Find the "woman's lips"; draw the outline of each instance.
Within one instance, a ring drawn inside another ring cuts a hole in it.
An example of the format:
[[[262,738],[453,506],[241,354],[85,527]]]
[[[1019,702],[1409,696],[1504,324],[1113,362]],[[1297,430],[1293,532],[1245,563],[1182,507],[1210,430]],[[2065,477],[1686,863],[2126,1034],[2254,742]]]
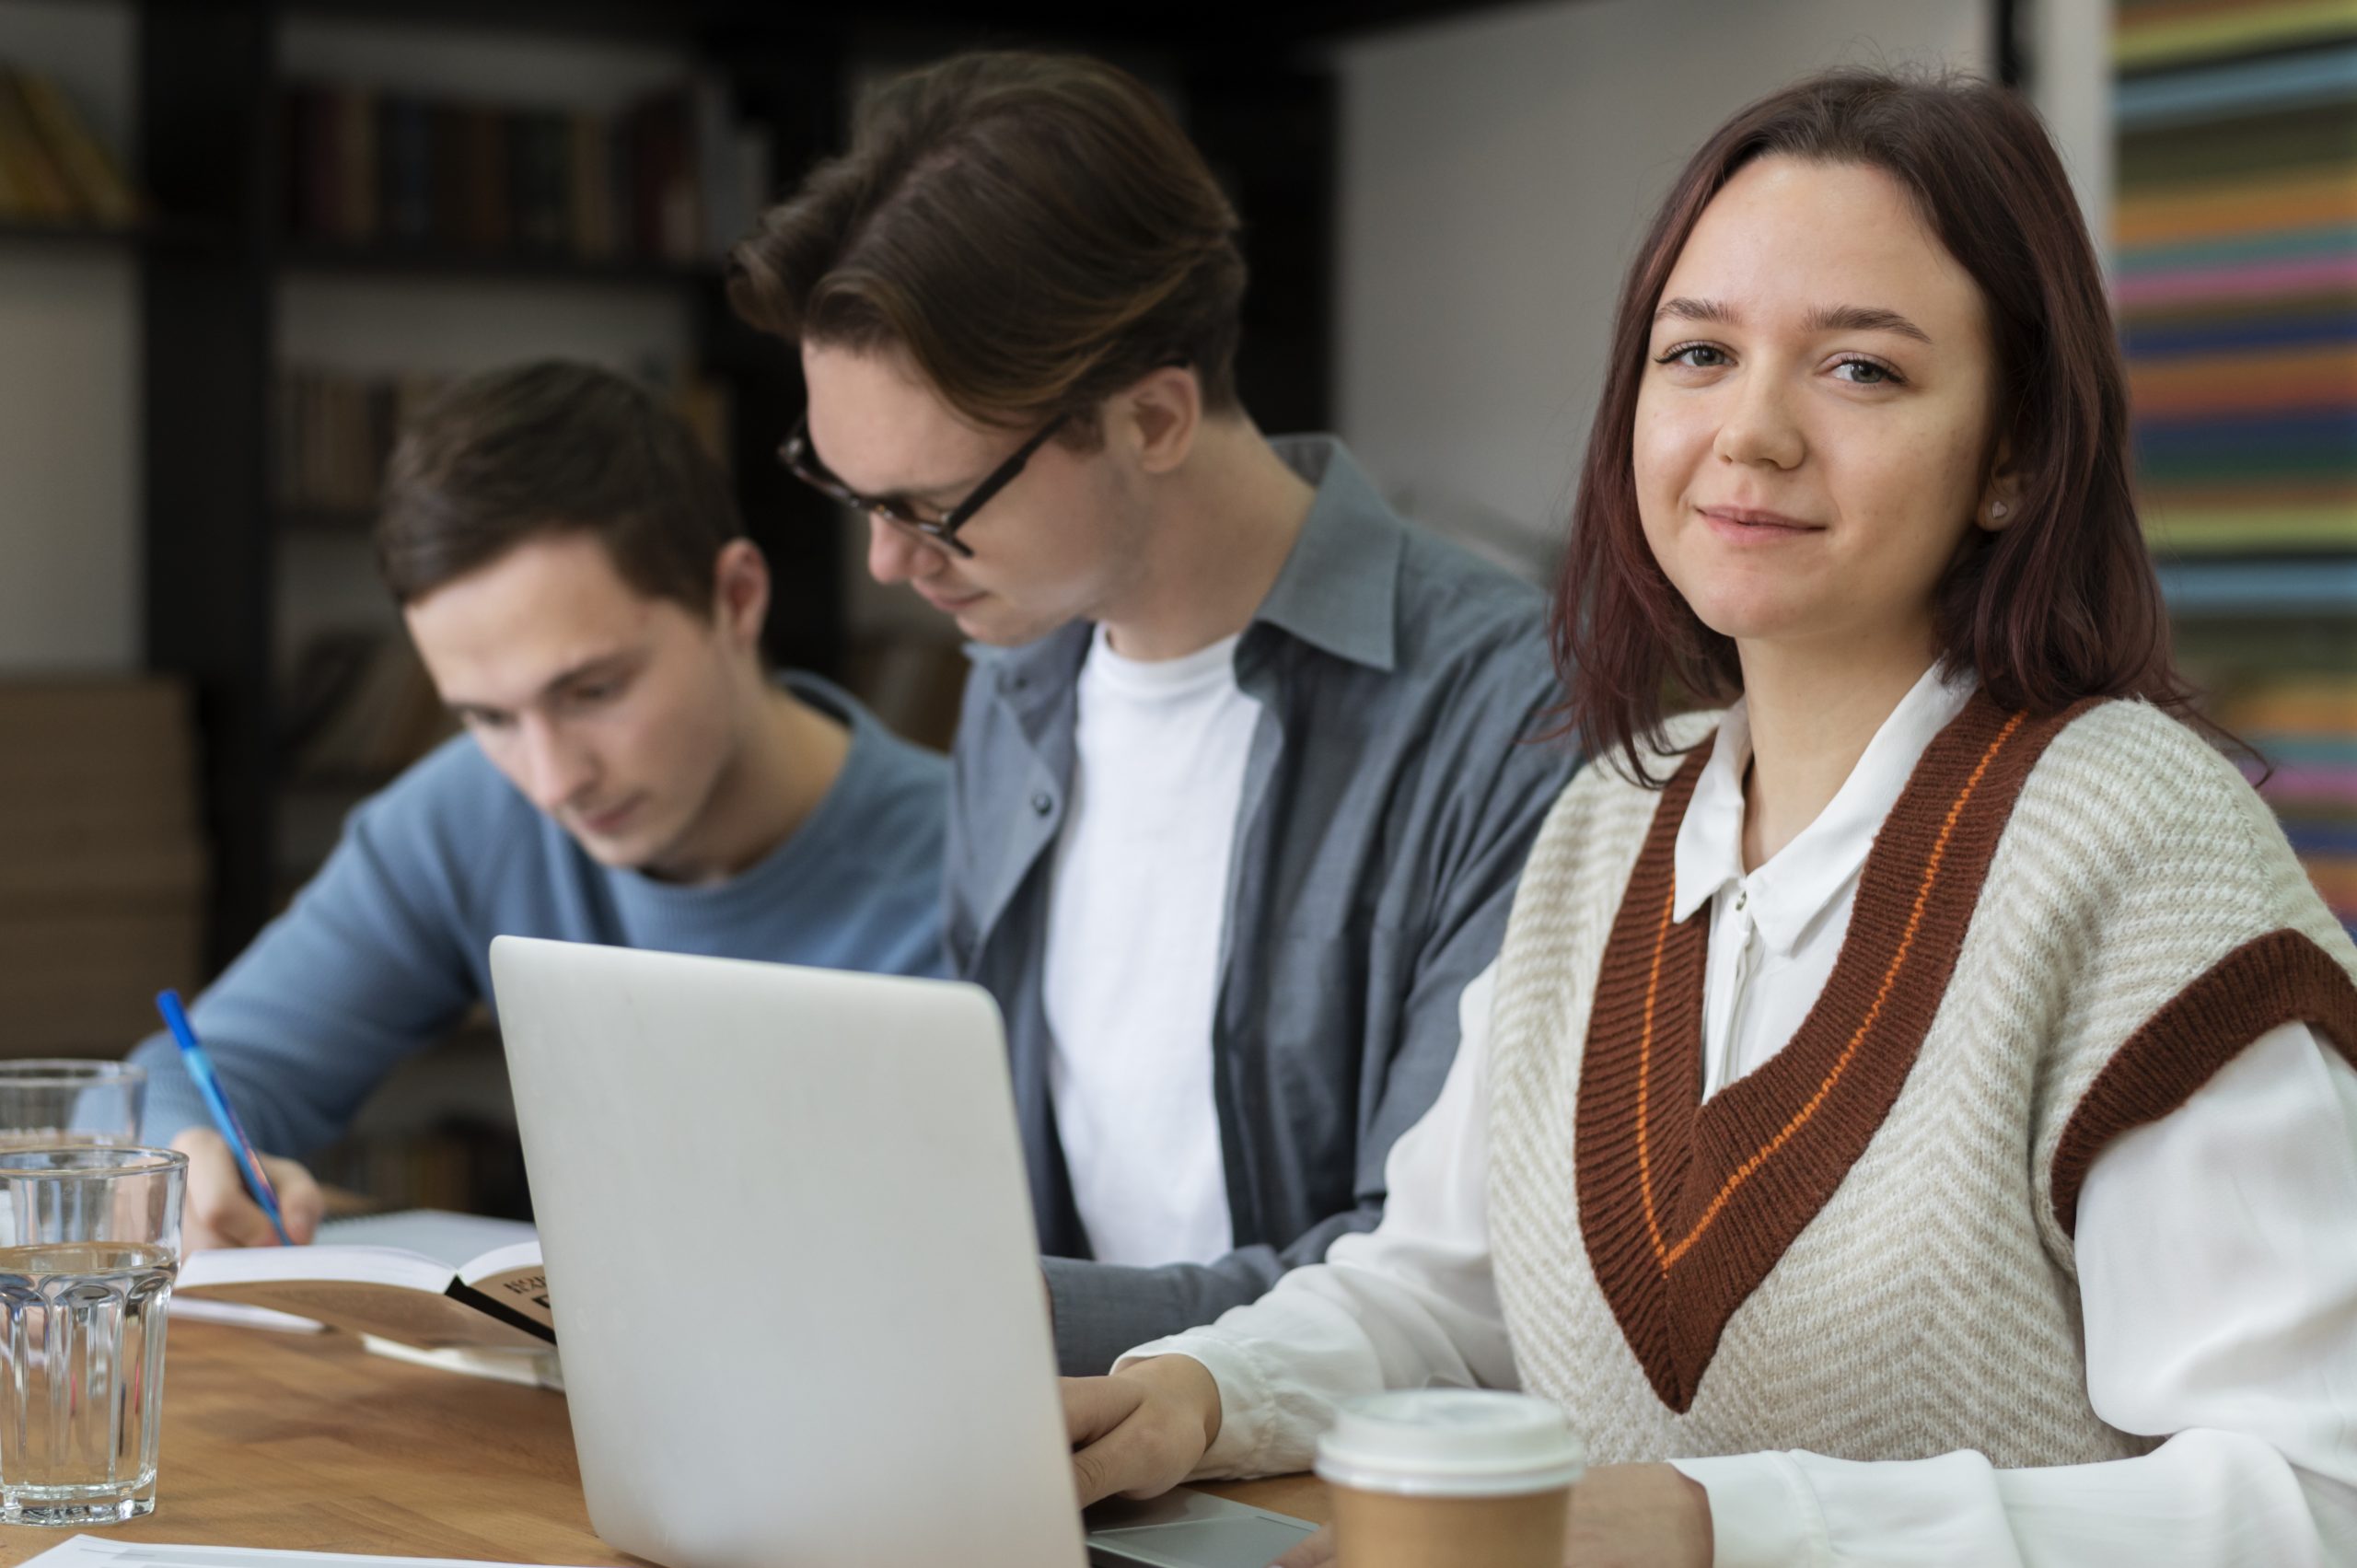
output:
[[[916,589],[920,596],[935,608],[946,613],[953,614],[977,601],[985,596],[980,592],[953,596],[941,595],[921,587]]]
[[[1719,536],[1746,542],[1763,542],[1796,539],[1823,531],[1822,528],[1781,514],[1759,509],[1728,506],[1705,506],[1698,510]]]

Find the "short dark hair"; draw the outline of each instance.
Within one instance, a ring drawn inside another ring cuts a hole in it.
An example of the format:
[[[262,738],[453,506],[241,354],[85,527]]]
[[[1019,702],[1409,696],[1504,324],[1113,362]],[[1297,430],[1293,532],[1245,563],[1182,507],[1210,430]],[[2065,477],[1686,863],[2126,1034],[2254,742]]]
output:
[[[674,600],[704,618],[714,610],[716,556],[744,530],[724,473],[678,413],[651,390],[616,373],[586,364],[549,359],[477,375],[454,384],[430,403],[400,438],[388,467],[374,538],[380,574],[397,600],[405,606],[493,562],[527,540],[551,534],[589,532],[603,541],[620,575],[642,596]]]
[[[1631,268],[1620,296],[1606,380],[1587,446],[1556,597],[1553,639],[1570,719],[1592,757],[1618,750],[1639,777],[1650,777],[1638,746],[1660,747],[1666,676],[1701,700],[1726,701],[1742,691],[1735,644],[1704,625],[1666,576],[1644,540],[1633,481],[1632,432],[1653,318],[1667,278],[1703,210],[1741,168],[1775,155],[1880,169],[1908,192],[1926,224],[1975,282],[1986,305],[1996,364],[1996,417],[1989,459],[2003,441],[2020,482],[2015,520],[2000,532],[1974,528],[1936,589],[1936,632],[1945,663],[1976,672],[1985,691],[2003,707],[2049,715],[2085,697],[2139,696],[2183,714],[2192,695],[2173,664],[2166,612],[2131,494],[2125,373],[2100,273],[2076,200],[2043,124],[2016,91],[1968,77],[1910,77],[1849,69],[1816,76],[1741,110],[1691,157],[1664,202]]]
[[[784,337],[863,351],[898,345],[953,408],[985,426],[1036,428],[1060,414],[1072,417],[1074,445],[1093,439],[1097,403],[1157,368],[1183,363],[1197,373],[1206,408],[1222,412],[1237,406],[1233,367],[1246,275],[1234,209],[1198,153],[1152,91],[1128,73],[1086,56],[984,52],[960,55],[891,81],[864,109],[848,154],[823,163],[733,251],[729,296],[749,323]]]

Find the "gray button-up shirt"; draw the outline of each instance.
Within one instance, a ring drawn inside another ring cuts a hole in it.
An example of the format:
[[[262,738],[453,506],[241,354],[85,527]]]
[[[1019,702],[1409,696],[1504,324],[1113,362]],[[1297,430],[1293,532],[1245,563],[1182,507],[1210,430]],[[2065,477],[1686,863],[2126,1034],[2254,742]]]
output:
[[[1380,1220],[1387,1149],[1435,1098],[1457,1045],[1459,993],[1495,957],[1525,852],[1576,761],[1569,742],[1539,740],[1557,698],[1538,591],[1398,517],[1338,441],[1297,436],[1274,445],[1318,494],[1294,550],[1236,651],[1237,681],[1262,708],[1250,745],[1234,840],[1213,1031],[1213,1082],[1236,1249],[1213,1262],[1132,1269],[1088,1262],[1049,1096],[1050,1031],[1041,993],[1050,878],[1074,762],[1076,686],[1093,628],[1077,622],[1016,649],[977,648],[953,758],[946,878],[947,942],[955,971],[991,989],[1006,1015],[1015,1089],[1064,1372],[1102,1374],[1120,1352],[1259,1297],[1286,1269],[1318,1260],[1335,1237]]]

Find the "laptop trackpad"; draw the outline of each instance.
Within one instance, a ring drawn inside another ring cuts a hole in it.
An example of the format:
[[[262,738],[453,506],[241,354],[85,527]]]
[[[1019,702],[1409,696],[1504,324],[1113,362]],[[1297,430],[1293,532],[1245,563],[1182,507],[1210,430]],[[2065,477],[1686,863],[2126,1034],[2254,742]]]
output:
[[[1091,1509],[1086,1517],[1092,1562],[1143,1565],[1146,1568],[1264,1568],[1315,1528],[1306,1522],[1248,1507],[1199,1493],[1180,1491],[1143,1504],[1111,1502]]]

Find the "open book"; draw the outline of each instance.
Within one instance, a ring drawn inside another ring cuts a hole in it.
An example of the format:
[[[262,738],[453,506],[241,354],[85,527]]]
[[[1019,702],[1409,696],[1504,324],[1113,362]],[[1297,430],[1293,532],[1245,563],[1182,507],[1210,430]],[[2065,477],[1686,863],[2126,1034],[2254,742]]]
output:
[[[180,1265],[175,1294],[199,1299],[222,1300],[287,1313],[420,1348],[545,1350],[555,1339],[538,1237],[529,1224],[422,1210],[325,1224],[313,1246],[205,1251],[190,1255]]]

